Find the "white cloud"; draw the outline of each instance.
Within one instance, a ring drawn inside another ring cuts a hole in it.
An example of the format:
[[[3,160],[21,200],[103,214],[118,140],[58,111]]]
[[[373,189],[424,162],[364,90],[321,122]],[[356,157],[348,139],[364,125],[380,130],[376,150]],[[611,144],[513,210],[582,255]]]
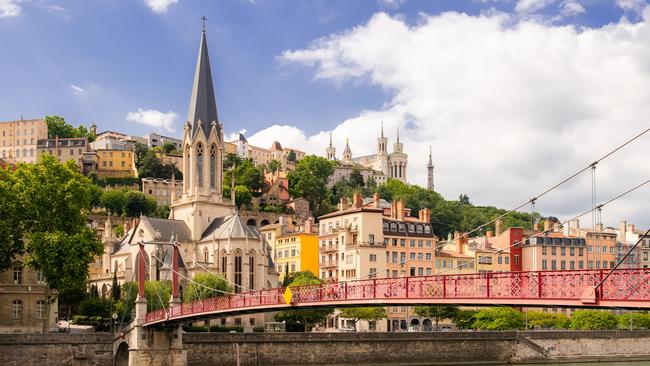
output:
[[[400,137],[409,156],[409,181],[422,185],[426,183],[426,165],[429,144],[433,146],[437,190],[450,199],[467,192],[474,203],[514,207],[602,155],[609,149],[647,127],[650,106],[650,14],[648,10],[643,21],[634,25],[625,20],[598,28],[559,26],[524,20],[512,23],[512,18],[503,14],[472,16],[454,13],[425,17],[415,26],[382,13],[373,16],[365,25],[315,41],[308,49],[286,51],[277,58],[286,64],[297,64],[313,68],[316,82],[349,83],[368,83],[392,92],[392,99],[382,109],[361,111],[357,116],[341,122],[333,131],[339,158],[347,136],[354,155],[374,154],[380,121],[384,121],[386,134],[394,142],[396,126],[400,126]],[[650,135],[628,146],[597,166],[598,200],[604,200],[648,178],[650,162],[647,158]],[[537,209],[546,214],[565,218],[591,206],[589,178],[586,174],[537,201]],[[282,143],[322,155],[328,140],[326,131],[308,136],[298,128],[285,125],[269,127],[247,139],[264,147],[280,135]],[[605,208],[603,214],[606,224],[615,225],[618,220],[627,219],[640,225],[650,225],[645,206],[650,191],[648,187],[627,199]]]
[[[225,141],[233,141],[238,140],[239,136],[239,134],[245,135],[247,131],[246,129],[240,129],[239,131],[230,133],[225,136]]]
[[[169,6],[178,2],[178,0],[144,0],[147,6],[153,11],[157,13],[163,13],[167,11]]]
[[[530,13],[538,11],[556,2],[558,0],[518,0],[514,10],[521,13]]]
[[[575,1],[571,0],[562,3],[560,13],[561,16],[566,17],[572,16],[584,13],[586,12],[585,8],[579,3]]]
[[[402,6],[408,0],[377,0],[378,4],[383,7],[396,9]]]
[[[163,129],[169,132],[174,132],[173,123],[178,116],[173,110],[166,113],[153,109],[149,109],[145,110],[139,107],[138,110],[134,112],[129,112],[126,117],[127,120],[133,122],[146,125],[155,128],[159,130]]]
[[[17,0],[0,0],[0,18],[5,17],[12,17],[19,16],[22,10],[18,3],[21,1]]]
[[[76,95],[80,96],[84,94],[86,91],[85,89],[81,87],[74,84],[70,84],[70,88],[71,88],[73,93]]]
[[[645,0],[616,0],[616,4],[621,8],[627,11],[632,11],[641,13],[643,10],[647,5]]]

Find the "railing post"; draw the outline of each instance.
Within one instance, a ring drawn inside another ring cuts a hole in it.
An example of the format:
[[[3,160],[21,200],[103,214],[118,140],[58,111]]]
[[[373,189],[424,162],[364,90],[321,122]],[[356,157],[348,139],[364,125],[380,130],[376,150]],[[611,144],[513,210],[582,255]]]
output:
[[[443,282],[443,296],[441,297],[446,298],[447,294],[445,293],[447,292],[446,289],[446,282],[447,276],[442,275],[444,276],[442,276]]]
[[[603,283],[604,275],[604,271],[605,270],[601,269],[599,271],[599,281],[600,285],[596,290],[596,295],[595,293],[596,298],[601,299],[603,298],[603,288],[605,284]]]
[[[489,272],[486,272],[486,297],[489,298],[490,298],[490,277],[491,277]]]
[[[344,299],[347,300],[348,298],[348,286],[347,282],[344,282]]]
[[[542,272],[538,271],[537,274],[537,284],[538,294],[538,298],[541,298],[543,293],[542,288]]]
[[[180,300],[179,293],[178,264],[179,257],[180,255],[178,246],[174,244],[173,246],[172,263],[172,300],[175,302]]]
[[[145,277],[146,279],[145,272],[145,254],[144,245],[141,241],[139,244],[139,254],[138,269],[138,296],[141,300],[146,298],[145,293]]]
[[[406,289],[405,294],[406,298],[409,298],[409,277],[407,277],[409,276],[405,277],[405,281]]]
[[[376,279],[373,279],[373,284],[372,282],[373,290],[373,299],[376,299],[376,289],[377,285],[376,283]]]

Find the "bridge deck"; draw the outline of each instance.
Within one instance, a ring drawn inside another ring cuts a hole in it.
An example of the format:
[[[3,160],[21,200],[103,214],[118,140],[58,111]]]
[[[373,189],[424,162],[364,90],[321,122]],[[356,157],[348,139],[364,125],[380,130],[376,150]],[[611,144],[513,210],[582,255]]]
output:
[[[608,270],[576,270],[438,275],[415,277],[383,278],[291,287],[292,297],[289,305],[285,300],[285,288],[274,288],[212,298],[174,306],[169,309],[161,309],[147,314],[145,326],[169,322],[191,321],[203,318],[216,317],[241,313],[270,311],[292,308],[333,306],[338,307],[382,305],[456,304],[461,305],[503,305],[536,306],[650,308],[650,268],[620,269],[613,272],[597,290],[593,289],[605,276]]]

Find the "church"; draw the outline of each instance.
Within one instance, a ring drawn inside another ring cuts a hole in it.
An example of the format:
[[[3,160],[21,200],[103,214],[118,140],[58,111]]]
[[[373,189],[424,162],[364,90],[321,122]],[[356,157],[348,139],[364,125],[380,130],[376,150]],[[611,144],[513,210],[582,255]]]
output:
[[[244,222],[237,211],[234,197],[223,197],[223,176],[224,132],[218,116],[205,31],[203,28],[190,100],[188,117],[183,129],[182,146],[183,181],[180,198],[172,194],[169,219],[164,219],[142,216],[125,227],[125,234],[119,238],[114,234],[112,219],[107,220],[104,226],[103,240],[105,248],[101,261],[101,270],[91,269],[91,283],[95,283],[102,293],[109,293],[113,273],[116,271],[119,283],[134,280],[139,256],[139,243],[143,242],[147,257],[146,280],[171,280],[172,247],[168,244],[176,242],[180,246],[179,273],[182,286],[187,286],[188,280],[198,273],[206,272],[219,275],[225,278],[237,292],[278,287],[278,274],[274,266],[269,246],[257,230]],[[229,319],[233,324],[247,326],[263,325],[265,314],[257,314],[244,321],[239,318]]]
[[[357,166],[369,171],[377,184],[385,183],[388,178],[398,180],[407,183],[407,172],[408,156],[403,150],[403,143],[400,142],[399,135],[399,130],[397,130],[397,137],[396,141],[393,145],[393,152],[389,153],[387,148],[388,140],[384,135],[383,124],[382,122],[380,135],[377,139],[377,153],[358,157],[352,157],[352,152],[347,138],[341,161],[336,158],[336,149],[332,144],[331,134],[329,145],[326,149],[326,156],[328,160],[338,161],[343,168]]]

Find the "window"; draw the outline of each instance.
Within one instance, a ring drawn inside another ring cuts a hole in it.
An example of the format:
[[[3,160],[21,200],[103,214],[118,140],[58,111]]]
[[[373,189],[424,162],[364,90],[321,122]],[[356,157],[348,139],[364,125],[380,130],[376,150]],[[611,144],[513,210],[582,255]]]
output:
[[[424,274],[424,268],[422,267],[418,267],[418,276],[423,276]]]
[[[411,252],[410,255],[410,260],[411,260],[415,259],[415,255],[416,256],[414,252]]]
[[[406,240],[404,239],[400,239],[400,246],[405,247],[405,244]]]
[[[410,247],[415,247],[415,241],[416,240],[412,239],[410,241]]]
[[[38,320],[41,320],[45,318],[46,304],[45,300],[38,300],[36,303],[36,316]]]
[[[561,263],[561,270],[566,270],[566,262],[567,261],[563,260],[559,263]]]
[[[578,264],[579,265],[579,269],[584,269],[584,261],[579,261]]]
[[[432,254],[430,253],[426,253],[425,255],[425,259],[428,261],[430,261],[432,258]]]
[[[428,267],[427,269],[426,267],[426,272],[425,272],[427,276],[431,275],[432,273],[432,269]]]
[[[589,269],[593,269],[594,267],[593,261],[591,260],[589,261],[588,262],[588,267]]]
[[[197,174],[196,179],[197,177],[198,186],[201,187],[203,186],[203,144],[199,143],[196,148],[197,162]]]
[[[571,270],[575,270],[575,261],[571,260],[573,261],[570,261],[570,268]]]
[[[374,262],[376,261],[376,254],[370,254],[369,257],[369,261]]]
[[[505,264],[508,264],[506,265],[510,264],[510,258],[509,256],[505,256]]]
[[[578,248],[578,252],[579,254],[577,255],[581,256],[584,256],[584,248]]]
[[[410,267],[410,276],[415,276],[416,270],[416,268],[414,267]]]
[[[503,260],[502,256],[498,256],[498,264],[502,264],[502,260]]]
[[[23,307],[23,305],[22,300],[14,300],[12,304],[12,318],[15,319],[22,319]]]
[[[396,252],[392,252],[392,261],[393,263],[397,263],[398,261],[398,253]]]
[[[371,268],[370,267],[369,272],[368,278],[376,278],[377,274],[376,275],[377,269],[375,268]]]
[[[297,249],[293,248],[291,250],[291,256],[293,256],[291,257],[296,256],[296,250]]]
[[[588,253],[593,253],[593,246],[589,246],[588,249]]]
[[[209,252],[207,247],[204,247],[203,253],[204,255],[204,263],[208,263],[209,261]]]
[[[561,256],[565,256],[566,254],[566,247],[562,246],[564,247],[559,248],[561,249]]]
[[[43,272],[39,270],[36,274],[37,274],[37,283],[38,285],[42,285],[46,283],[45,277]],[[115,266],[117,267],[117,265]],[[117,268],[115,269],[117,270]]]
[[[404,252],[400,252],[400,263],[404,264],[406,261],[406,253]]]
[[[418,240],[418,247],[422,248],[423,246],[423,240]]]
[[[602,268],[605,269],[607,268],[607,261],[602,261]]]
[[[552,270],[556,270],[557,268],[557,262],[556,260],[552,260],[551,263],[551,268]]]
[[[519,255],[514,255],[514,264],[517,265],[519,264]]]
[[[551,246],[551,255],[556,255],[557,253],[557,247],[553,246],[552,248]]]
[[[374,244],[374,234],[369,234],[369,244]],[[344,239],[343,237],[342,239]]]
[[[547,260],[545,259],[543,259],[542,262],[542,270],[547,270],[548,268]]]
[[[575,247],[570,247],[570,255],[573,256],[575,255]]]
[[[20,266],[14,266],[13,269],[13,283],[16,284],[22,284],[22,267]]]

